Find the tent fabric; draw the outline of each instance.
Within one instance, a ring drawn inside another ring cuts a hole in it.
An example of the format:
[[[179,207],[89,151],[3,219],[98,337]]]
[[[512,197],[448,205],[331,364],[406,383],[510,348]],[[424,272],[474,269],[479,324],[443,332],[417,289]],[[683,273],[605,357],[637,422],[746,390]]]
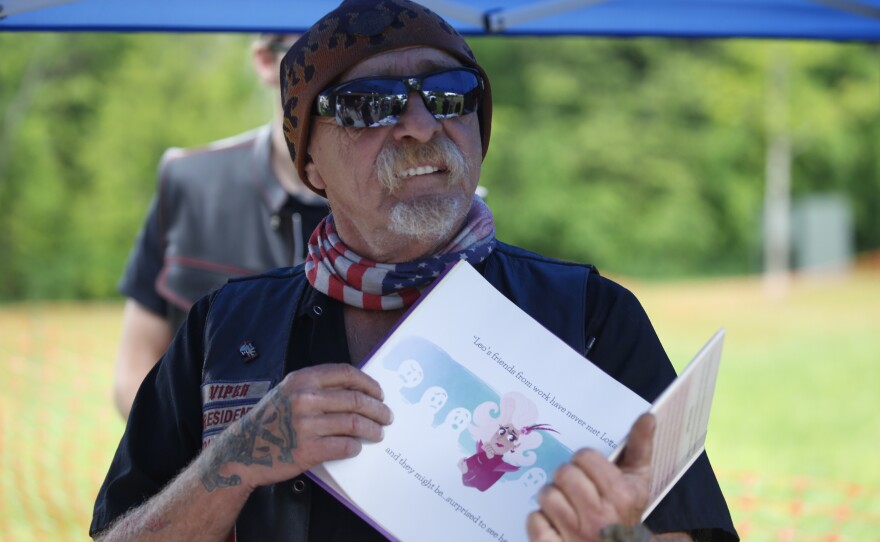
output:
[[[628,37],[653,36],[696,38],[721,38],[732,37],[864,41],[880,41],[880,0],[422,0],[424,4],[441,14],[465,35],[587,35]],[[0,11],[0,31],[190,32],[299,32],[338,4],[338,0],[312,0],[297,2],[280,0],[5,0],[6,11]],[[526,14],[527,10],[536,12],[528,20],[518,22],[516,14]]]

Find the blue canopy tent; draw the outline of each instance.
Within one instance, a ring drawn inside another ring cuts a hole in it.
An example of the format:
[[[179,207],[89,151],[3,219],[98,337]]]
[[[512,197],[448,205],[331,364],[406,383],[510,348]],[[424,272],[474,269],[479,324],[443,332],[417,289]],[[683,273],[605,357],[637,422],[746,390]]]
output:
[[[423,0],[425,4],[447,18],[462,34],[544,35],[660,36],[694,38],[717,38],[734,37],[861,41],[880,41],[880,0]],[[287,0],[250,0],[246,2],[230,0],[0,0],[0,31],[219,32],[300,32],[338,4],[338,0],[312,0],[294,3]]]

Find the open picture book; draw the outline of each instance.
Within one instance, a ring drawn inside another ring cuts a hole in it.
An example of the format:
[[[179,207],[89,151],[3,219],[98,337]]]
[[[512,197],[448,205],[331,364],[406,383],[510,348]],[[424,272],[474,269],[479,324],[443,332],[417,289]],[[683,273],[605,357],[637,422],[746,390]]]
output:
[[[622,450],[634,419],[650,409],[658,419],[652,463],[653,483],[648,514],[703,451],[724,334],[723,329],[715,334],[653,405],[613,379],[526,314],[492,286],[470,265],[461,261],[445,273],[419,300],[360,367],[380,383],[395,418],[380,443],[366,443],[356,458],[327,462],[309,472],[311,477],[390,539],[405,541],[462,540],[526,541],[526,516],[537,508],[536,493],[579,448],[595,448],[614,461]]]

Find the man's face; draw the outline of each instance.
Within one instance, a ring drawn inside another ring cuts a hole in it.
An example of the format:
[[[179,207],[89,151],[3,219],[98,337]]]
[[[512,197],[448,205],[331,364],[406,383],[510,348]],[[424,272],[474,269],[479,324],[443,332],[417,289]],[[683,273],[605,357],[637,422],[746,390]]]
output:
[[[280,64],[284,55],[290,47],[299,37],[295,34],[279,34],[263,38],[252,45],[252,60],[259,79],[267,86],[277,91],[280,81]]]
[[[305,168],[313,185],[326,191],[340,236],[353,251],[379,261],[392,262],[406,261],[423,255],[426,245],[438,248],[455,234],[464,220],[479,178],[482,153],[478,116],[474,114],[440,120],[430,114],[419,96],[413,92],[409,97],[405,111],[395,125],[370,128],[339,127],[334,118],[314,117],[309,152],[311,160]],[[339,82],[376,75],[418,75],[461,65],[453,56],[432,48],[414,47],[378,54],[358,64],[343,76]],[[465,172],[455,175],[457,168]]]
[[[279,63],[283,57],[290,48],[297,40],[301,36],[298,34],[276,34],[278,35],[273,35],[267,39],[264,46],[275,55]]]

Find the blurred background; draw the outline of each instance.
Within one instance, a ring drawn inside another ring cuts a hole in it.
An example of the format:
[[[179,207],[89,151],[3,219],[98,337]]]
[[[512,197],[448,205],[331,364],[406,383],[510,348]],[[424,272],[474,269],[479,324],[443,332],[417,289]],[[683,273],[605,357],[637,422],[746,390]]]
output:
[[[592,263],[639,295],[679,370],[719,326],[729,329],[707,446],[743,540],[880,541],[880,176],[880,45],[793,41],[494,37],[469,40],[492,81],[494,109],[492,144],[482,176],[501,239],[555,257]],[[93,501],[123,428],[109,393],[123,305],[115,287],[154,190],[157,161],[166,147],[199,145],[261,125],[271,115],[264,91],[254,79],[247,51],[251,36],[226,34],[0,33],[0,440],[0,540],[85,540]]]

